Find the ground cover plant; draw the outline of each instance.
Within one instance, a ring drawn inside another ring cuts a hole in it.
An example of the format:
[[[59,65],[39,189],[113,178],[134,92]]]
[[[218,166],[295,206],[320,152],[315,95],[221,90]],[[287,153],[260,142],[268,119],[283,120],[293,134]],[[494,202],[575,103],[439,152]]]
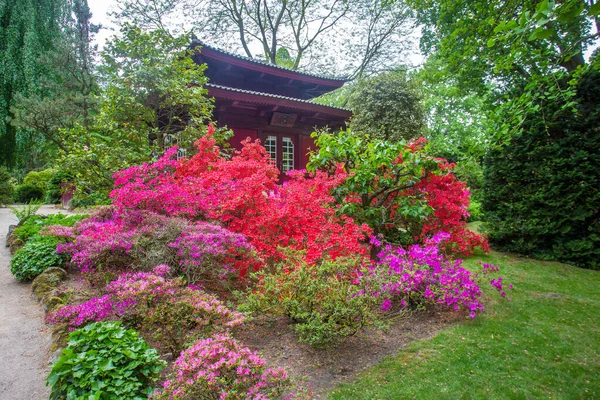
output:
[[[146,399],[154,393],[155,389],[154,385],[165,363],[160,359],[156,350],[152,349],[132,330],[125,330],[119,322],[98,322],[72,332],[69,336],[68,346],[63,350],[60,358],[54,363],[47,381],[52,388],[50,399],[81,398],[107,399],[116,398]]]
[[[11,272],[18,281],[28,281],[32,280],[46,269],[54,267],[61,267],[65,261],[65,257],[57,253],[56,249],[59,242],[58,238],[48,237],[39,237],[26,243],[23,248],[19,249],[14,255],[10,262],[10,266]]]
[[[223,283],[232,272],[253,269],[257,261],[253,248],[242,235],[236,234],[218,225],[202,221],[195,222],[141,210],[125,210],[121,212],[111,207],[104,207],[93,213],[90,217],[71,227],[51,227],[47,233],[67,240],[57,248],[57,252],[69,255],[72,264],[84,272],[108,272],[128,269],[148,271],[159,264],[166,263],[171,266],[173,275],[183,275],[189,283],[200,282],[208,283],[212,282]]]

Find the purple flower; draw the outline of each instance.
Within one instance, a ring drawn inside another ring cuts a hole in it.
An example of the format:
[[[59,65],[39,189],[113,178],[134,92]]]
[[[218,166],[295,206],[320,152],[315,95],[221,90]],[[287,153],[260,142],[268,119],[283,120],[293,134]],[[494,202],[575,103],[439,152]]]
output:
[[[390,299],[386,299],[382,302],[381,306],[381,310],[383,311],[387,311],[391,308],[392,304],[392,303]]]

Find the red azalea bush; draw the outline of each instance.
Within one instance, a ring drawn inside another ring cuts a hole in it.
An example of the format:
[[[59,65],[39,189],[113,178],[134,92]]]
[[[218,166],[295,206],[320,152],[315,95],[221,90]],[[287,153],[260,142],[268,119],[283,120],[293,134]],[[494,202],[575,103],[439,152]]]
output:
[[[343,212],[360,222],[369,224],[376,236],[388,242],[407,246],[420,242],[440,231],[449,232],[451,236],[445,248],[449,252],[465,255],[471,254],[477,246],[488,251],[487,238],[470,231],[466,227],[468,214],[469,192],[464,183],[458,181],[451,171],[454,166],[445,160],[429,156],[424,148],[427,140],[420,138],[406,143],[392,143],[368,138],[348,132],[327,133],[313,134],[320,149],[317,153],[311,154],[309,169],[330,171],[343,169],[347,177],[334,188],[333,193]],[[375,248],[372,255],[376,255]]]
[[[440,232],[446,232],[451,236],[444,242],[444,249],[449,252],[466,256],[473,254],[475,248],[479,247],[486,252],[489,252],[489,245],[486,237],[469,230],[466,225],[469,214],[468,209],[470,198],[470,193],[465,183],[458,180],[453,173],[447,172],[441,175],[429,174],[408,191],[409,195],[421,195],[425,198],[428,205],[433,209],[433,213],[426,219],[422,228],[421,237],[423,239]],[[454,164],[450,164],[445,170],[451,170]],[[440,160],[441,165],[447,165],[444,160]]]
[[[308,263],[327,256],[334,258],[356,254],[367,256],[367,248],[363,242],[370,231],[367,225],[357,226],[350,217],[336,213],[339,209],[330,193],[346,176],[341,171],[331,176],[317,171],[309,180],[300,171],[290,173],[290,181],[278,186],[279,171],[272,165],[266,152],[259,142],[244,141],[242,150],[237,152],[229,159],[221,155],[215,140],[209,135],[195,142],[199,152],[188,160],[181,160],[177,166],[172,159],[173,149],[154,163],[130,168],[116,174],[115,190],[110,194],[119,210],[146,209],[165,215],[180,215],[195,219],[206,219],[218,221],[233,232],[243,234],[266,261],[276,261],[283,257],[279,247],[287,247],[305,252]],[[177,200],[172,202],[167,192],[172,192]]]

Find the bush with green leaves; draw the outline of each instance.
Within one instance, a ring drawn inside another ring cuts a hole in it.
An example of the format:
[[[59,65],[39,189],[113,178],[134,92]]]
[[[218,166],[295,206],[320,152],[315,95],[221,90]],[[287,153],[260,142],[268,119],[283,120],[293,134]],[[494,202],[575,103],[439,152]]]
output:
[[[40,233],[40,231],[43,227],[57,225],[70,227],[80,220],[87,218],[87,215],[73,215],[69,216],[61,213],[53,214],[47,216],[41,215],[35,215],[28,219],[13,231],[14,237],[24,243],[25,243]]]
[[[51,388],[50,399],[147,399],[155,393],[154,385],[166,363],[160,359],[156,350],[150,348],[144,340],[133,330],[125,330],[119,322],[97,322],[72,332],[69,336],[68,346],[62,351],[62,355],[53,365],[47,381]]]
[[[556,259],[587,268],[600,269],[600,131],[597,124],[600,119],[600,68],[595,68],[582,75],[577,85],[577,93],[568,107],[562,97],[544,98],[545,87],[556,83],[543,81],[539,82],[537,104],[524,115],[522,127],[523,132],[514,136],[508,145],[489,151],[485,163],[484,209],[488,223],[487,227],[491,243],[500,249],[539,257]]]
[[[0,167],[0,206],[10,204],[13,202],[15,189],[11,182],[11,175],[5,167]]]
[[[47,169],[42,171],[31,171],[27,174],[23,180],[23,184],[28,185],[34,186],[40,188],[45,193],[48,187],[48,184],[54,172],[52,169]]]
[[[296,257],[292,256],[287,261],[276,266],[272,273],[259,273],[257,283],[241,305],[239,310],[250,312],[256,315],[263,313],[288,316],[295,324],[295,329],[301,341],[317,346],[322,346],[339,341],[358,332],[362,327],[371,325],[384,326],[378,307],[379,302],[375,297],[361,295],[365,289],[354,283],[353,277],[360,266],[360,261],[350,259],[325,260],[315,265],[308,265]]]
[[[15,198],[16,202],[21,203],[28,203],[32,201],[39,201],[43,199],[44,195],[44,190],[36,186],[29,184],[24,184],[17,186],[15,193]]]
[[[10,262],[10,266],[11,272],[18,281],[28,281],[32,280],[45,270],[51,267],[61,267],[65,260],[64,256],[56,253],[56,249],[59,242],[58,238],[41,236],[37,236],[33,239],[26,243],[24,247],[18,250]]]

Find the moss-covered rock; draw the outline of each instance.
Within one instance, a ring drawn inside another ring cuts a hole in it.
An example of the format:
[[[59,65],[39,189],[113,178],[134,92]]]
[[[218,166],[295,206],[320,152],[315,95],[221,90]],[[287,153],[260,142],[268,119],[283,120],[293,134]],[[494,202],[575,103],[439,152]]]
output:
[[[45,270],[35,278],[32,284],[32,292],[37,301],[42,301],[45,297],[53,292],[57,288],[59,284],[67,278],[68,274],[64,269],[57,267],[52,267]],[[47,305],[43,303],[45,309]],[[49,296],[53,298],[57,296]]]

